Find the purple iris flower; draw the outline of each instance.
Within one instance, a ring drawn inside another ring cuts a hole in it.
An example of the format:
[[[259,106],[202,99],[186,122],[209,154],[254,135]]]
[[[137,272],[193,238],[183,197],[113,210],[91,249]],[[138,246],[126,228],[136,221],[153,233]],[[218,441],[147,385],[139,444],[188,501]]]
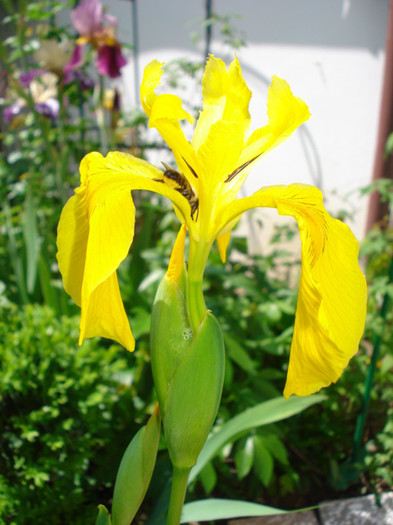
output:
[[[8,123],[13,119],[13,117],[21,113],[22,109],[22,105],[18,103],[14,103],[3,110],[3,116],[4,120]]]
[[[99,73],[114,78],[120,76],[120,68],[127,63],[121,52],[121,48],[120,44],[115,37],[115,29],[117,25],[116,19],[112,16],[103,13],[102,6],[99,0],[83,0],[71,13],[71,20],[74,27],[81,37],[77,39],[77,44],[70,61],[65,68],[66,73],[81,66],[83,62],[83,47],[88,43],[94,47],[97,52],[96,65]]]
[[[97,59],[97,68],[99,73],[114,78],[120,76],[120,68],[126,65],[127,62],[121,53],[120,45],[104,45],[98,48]]]
[[[47,70],[43,69],[35,69],[25,72],[20,73],[19,81],[22,87],[27,88],[30,86],[31,81],[37,77],[47,73]]]
[[[36,111],[48,118],[52,118],[50,119],[56,118],[59,114],[60,108],[60,104],[58,100],[54,98],[49,98],[44,102],[35,104],[35,107]]]

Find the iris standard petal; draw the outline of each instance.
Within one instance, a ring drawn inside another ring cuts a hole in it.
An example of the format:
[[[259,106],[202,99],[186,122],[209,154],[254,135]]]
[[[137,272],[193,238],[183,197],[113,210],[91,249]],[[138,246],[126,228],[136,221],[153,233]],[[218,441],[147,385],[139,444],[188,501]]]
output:
[[[274,186],[260,190],[250,197],[236,201],[226,215],[225,221],[233,220],[247,209],[255,207],[275,207],[281,215],[292,215],[298,223],[302,245],[302,266],[294,332],[284,396],[288,398],[291,394],[308,395],[338,380],[349,360],[357,351],[364,327],[367,296],[365,279],[358,265],[358,243],[347,225],[329,215],[323,206],[321,192],[316,188],[299,184],[294,184],[289,186]]]
[[[271,86],[269,87],[267,105],[268,125],[258,129],[252,133],[247,142],[240,159],[241,164],[274,148],[287,139],[293,132],[296,129],[310,117],[310,113],[308,107],[300,98],[293,95],[287,82],[273,75]]]
[[[162,67],[165,65],[156,60],[153,60],[145,67],[140,89],[140,95],[142,106],[147,116],[150,117],[151,109],[155,100],[157,96],[155,90],[160,83],[160,80],[163,72]]]
[[[155,90],[159,84],[163,72],[162,68],[164,64],[155,60],[149,63],[145,68],[140,90],[141,101],[143,108],[149,119],[149,127],[153,127],[157,129],[174,154],[176,162],[180,170],[197,190],[199,183],[197,175],[201,170],[194,151],[190,143],[185,137],[179,121],[186,120],[192,125],[195,119],[187,112],[183,108],[181,99],[175,95],[169,94],[156,95]]]
[[[239,135],[243,136],[248,129],[250,122],[250,118],[248,107],[251,96],[251,92],[248,88],[242,76],[240,65],[237,59],[232,62],[227,70],[224,62],[220,59],[210,56],[207,62],[205,71],[202,82],[203,109],[199,117],[192,141],[193,148],[198,151],[201,146],[206,143],[211,127],[220,120],[231,123],[236,123]]]

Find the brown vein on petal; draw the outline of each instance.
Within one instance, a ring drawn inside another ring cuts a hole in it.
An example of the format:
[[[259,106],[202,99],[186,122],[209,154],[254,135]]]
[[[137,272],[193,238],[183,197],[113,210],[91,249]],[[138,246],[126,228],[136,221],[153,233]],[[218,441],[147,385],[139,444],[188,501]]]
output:
[[[262,152],[246,162],[234,170],[227,178],[224,182],[224,183],[228,183],[229,182],[235,177],[245,168],[251,163],[259,157],[264,152]]]

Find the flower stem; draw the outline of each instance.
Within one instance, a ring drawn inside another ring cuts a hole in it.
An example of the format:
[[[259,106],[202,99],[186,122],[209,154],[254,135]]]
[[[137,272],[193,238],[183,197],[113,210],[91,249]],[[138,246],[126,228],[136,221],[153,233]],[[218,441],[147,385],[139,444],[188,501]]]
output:
[[[186,493],[189,473],[191,469],[182,469],[174,467],[173,473],[171,493],[166,525],[179,525],[183,506]]]
[[[188,263],[187,296],[187,306],[192,330],[195,332],[200,325],[206,314],[206,307],[203,294],[202,285],[203,275],[208,255],[211,247],[211,243],[204,243],[196,242],[191,239],[189,252]]]

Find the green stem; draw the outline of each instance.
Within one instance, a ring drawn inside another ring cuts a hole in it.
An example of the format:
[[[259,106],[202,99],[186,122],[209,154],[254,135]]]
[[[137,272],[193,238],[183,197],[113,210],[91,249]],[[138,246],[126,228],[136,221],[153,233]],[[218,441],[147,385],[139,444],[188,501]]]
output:
[[[187,296],[187,305],[189,318],[193,332],[197,330],[206,314],[206,306],[203,295],[202,284],[204,271],[208,255],[211,247],[211,243],[206,243],[196,242],[192,239],[190,239],[190,244],[188,262]]]
[[[171,493],[166,525],[179,525],[187,488],[188,478],[191,469],[181,469],[174,467],[173,473]]]

